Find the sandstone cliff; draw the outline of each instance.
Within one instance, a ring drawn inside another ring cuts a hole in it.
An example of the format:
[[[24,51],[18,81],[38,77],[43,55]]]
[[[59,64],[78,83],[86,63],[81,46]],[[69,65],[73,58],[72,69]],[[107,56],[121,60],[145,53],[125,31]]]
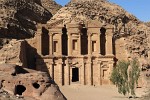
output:
[[[58,87],[49,76],[46,72],[41,72],[29,69],[23,68],[19,66],[7,64],[3,64],[1,65],[0,66],[0,89],[4,91],[1,91],[0,94],[0,100],[12,100],[14,97],[14,100],[18,99],[20,96],[21,100],[66,100],[64,96],[61,93]],[[12,95],[16,95],[16,97],[14,96]],[[6,94],[2,94],[5,93],[7,93]],[[5,95],[7,94],[7,96]]]
[[[150,22],[146,22],[145,24],[150,27]]]
[[[54,1],[50,0],[0,0],[0,38],[15,38],[19,39],[24,38],[29,38],[34,36],[34,32],[36,31],[36,24],[39,23],[46,23],[52,16],[52,15],[50,11],[52,11],[52,12],[54,15],[61,6],[55,3]]]
[[[25,67],[24,66],[24,65],[22,64],[27,63],[26,60],[26,53],[25,49],[26,51],[25,44],[26,46],[25,41],[21,40],[19,41],[15,40],[11,40],[9,44],[4,45],[0,50],[0,64],[6,63],[9,64],[7,63],[11,64],[15,64],[21,66]]]
[[[48,10],[48,11],[52,13],[52,15],[55,15],[57,12],[62,6],[58,4],[53,0],[41,0],[42,6]]]

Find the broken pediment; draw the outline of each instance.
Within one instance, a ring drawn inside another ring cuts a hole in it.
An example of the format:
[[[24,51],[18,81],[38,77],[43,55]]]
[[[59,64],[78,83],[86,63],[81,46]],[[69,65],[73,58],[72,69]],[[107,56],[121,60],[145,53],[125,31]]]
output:
[[[92,21],[88,21],[88,27],[91,28],[101,28],[103,25],[104,24],[96,20],[90,20]]]

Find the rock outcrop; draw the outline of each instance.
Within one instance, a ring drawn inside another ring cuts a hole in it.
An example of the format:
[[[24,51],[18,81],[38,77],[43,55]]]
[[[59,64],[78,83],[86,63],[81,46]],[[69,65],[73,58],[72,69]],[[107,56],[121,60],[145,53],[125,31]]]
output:
[[[150,22],[146,22],[145,24],[149,27],[150,27]]]
[[[24,65],[22,64],[26,64],[26,53],[25,49],[26,51],[25,45],[26,45],[25,41],[21,40],[17,41],[18,40],[11,40],[9,43],[9,44],[4,45],[0,50],[0,64],[6,63],[9,64],[15,64],[21,66],[26,66]]]
[[[46,23],[52,16],[52,15],[50,11],[54,11],[52,12],[54,15],[56,12],[61,6],[60,6],[53,1],[51,0],[0,0],[0,34],[0,38],[15,38],[19,39],[24,38],[29,38],[34,36],[34,32],[36,31],[36,24],[39,23]]]
[[[42,6],[48,10],[48,11],[52,13],[52,15],[55,15],[57,12],[62,6],[58,4],[53,0],[41,0],[41,2]]]
[[[33,98],[32,100],[66,100],[64,96],[61,93],[58,87],[49,76],[46,72],[41,72],[29,69],[23,68],[19,66],[13,65],[4,64],[0,65],[0,89],[4,90],[5,91],[9,94],[11,95],[22,96],[22,97],[26,100],[30,100],[31,99],[25,99],[26,98],[28,97]],[[0,94],[1,95],[3,93],[2,91]],[[0,99],[2,99],[2,98],[0,95]],[[3,97],[4,99],[4,96]],[[6,97],[7,99],[7,96]]]

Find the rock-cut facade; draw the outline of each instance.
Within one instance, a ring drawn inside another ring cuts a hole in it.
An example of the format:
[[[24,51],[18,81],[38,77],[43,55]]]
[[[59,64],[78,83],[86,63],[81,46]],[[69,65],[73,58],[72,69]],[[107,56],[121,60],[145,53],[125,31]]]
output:
[[[109,79],[114,65],[114,61],[115,55],[114,56],[113,30],[113,26],[109,25],[105,25],[105,26],[100,23],[96,21],[91,21],[84,23],[73,21],[69,23],[65,24],[61,21],[52,26],[48,24],[44,25],[38,25],[38,29],[35,38],[36,43],[37,43],[36,47],[37,51],[40,56],[36,58],[36,69],[41,71],[42,70],[48,71],[50,75],[53,79],[58,85],[70,85],[75,83],[85,85],[95,85],[95,86],[107,84],[111,84],[110,80]]]

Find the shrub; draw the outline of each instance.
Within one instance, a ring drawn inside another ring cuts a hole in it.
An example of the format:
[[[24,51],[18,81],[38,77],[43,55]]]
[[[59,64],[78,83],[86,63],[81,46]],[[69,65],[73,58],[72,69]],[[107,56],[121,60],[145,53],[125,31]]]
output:
[[[138,81],[140,74],[140,70],[138,61],[135,59],[134,59],[130,61],[119,61],[113,70],[112,75],[111,73],[111,77],[110,79],[114,85],[115,84],[118,88],[118,92],[121,94],[125,95],[131,93],[132,96],[135,96],[135,88],[138,83]]]

